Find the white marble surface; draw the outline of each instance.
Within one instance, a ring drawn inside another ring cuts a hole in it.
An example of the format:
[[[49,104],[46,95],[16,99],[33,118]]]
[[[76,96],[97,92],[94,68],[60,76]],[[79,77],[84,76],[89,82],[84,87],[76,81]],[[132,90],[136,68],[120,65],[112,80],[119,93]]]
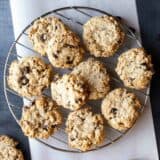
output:
[[[138,121],[136,125],[132,128],[130,132],[117,142],[108,147],[93,152],[77,154],[65,153],[53,150],[41,144],[36,141],[30,139],[30,145],[32,157],[32,160],[68,160],[66,159],[75,160],[98,160],[96,159],[104,160],[108,159],[109,160],[158,160],[157,150],[156,145],[154,130],[152,116],[149,102],[145,109],[143,114]],[[98,8],[106,11],[114,15],[118,15],[126,19],[127,23],[139,30],[136,8],[134,0],[120,0],[116,1],[112,0],[78,0],[46,0],[10,0],[13,21],[14,33],[16,38],[21,31],[21,30],[36,17],[50,10],[61,7],[66,6],[72,6],[77,5],[88,6]]]

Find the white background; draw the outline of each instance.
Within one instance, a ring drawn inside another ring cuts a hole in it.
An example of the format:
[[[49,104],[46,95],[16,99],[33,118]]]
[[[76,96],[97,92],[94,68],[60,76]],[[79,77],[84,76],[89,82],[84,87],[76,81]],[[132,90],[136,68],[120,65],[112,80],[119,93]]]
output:
[[[108,147],[93,152],[77,154],[65,153],[53,150],[48,148],[34,140],[30,140],[30,145],[32,157],[32,160],[99,160],[158,160],[154,131],[150,105],[148,104],[145,109],[143,114],[138,121],[135,127],[126,135],[122,139]],[[16,38],[23,28],[27,25],[35,18],[46,12],[60,7],[67,6],[72,6],[76,5],[87,6],[98,8],[106,11],[114,15],[120,16],[127,20],[128,24],[139,30],[137,15],[135,1],[133,0],[117,0],[119,1],[113,0],[10,0],[13,22],[15,36]]]

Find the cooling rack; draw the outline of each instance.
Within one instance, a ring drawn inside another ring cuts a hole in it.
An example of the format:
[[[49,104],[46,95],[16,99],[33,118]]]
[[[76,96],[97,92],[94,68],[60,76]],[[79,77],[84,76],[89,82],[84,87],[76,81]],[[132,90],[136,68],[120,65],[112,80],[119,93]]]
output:
[[[21,116],[23,105],[29,103],[29,101],[23,97],[19,96],[17,93],[10,89],[7,85],[7,81],[8,69],[10,64],[13,60],[22,58],[22,57],[31,55],[40,56],[40,54],[33,50],[31,45],[28,39],[27,31],[34,21],[42,17],[51,16],[56,16],[60,18],[76,32],[81,36],[82,32],[82,26],[87,20],[93,16],[102,15],[111,15],[104,11],[94,8],[79,6],[73,6],[71,7],[66,7],[57,9],[46,13],[32,21],[29,25],[25,27],[23,31],[19,34],[18,38],[13,42],[8,53],[6,60],[4,72],[4,91],[7,103],[10,111],[17,123],[19,124],[19,120]],[[124,51],[130,48],[135,47],[142,47],[140,42],[136,31],[131,27],[129,27],[121,17],[116,17],[121,23],[122,27],[126,33],[126,42],[121,48],[113,57],[109,58],[99,58],[99,60],[103,61],[105,64],[112,77],[111,84],[112,88],[125,87],[119,79],[116,74],[114,70],[117,59],[120,54]],[[65,132],[65,123],[59,128],[58,132],[53,135],[47,140],[41,139],[35,139],[45,145],[53,149],[66,152],[70,152],[81,153],[80,150],[73,149],[68,146],[67,140],[67,136]],[[107,136],[103,144],[97,147],[90,150],[91,151],[99,149],[110,145],[123,137],[130,129],[124,132],[118,131],[106,125]],[[142,113],[145,106],[149,98],[149,88],[141,91],[127,88],[129,90],[135,93],[141,101],[143,108],[139,111]],[[87,103],[89,103],[92,107],[95,112],[100,112],[99,108],[101,101],[91,101]],[[64,109],[63,111],[64,118],[64,122],[66,119],[69,111]],[[69,72],[69,70],[62,70],[53,68],[58,72],[63,73]],[[48,58],[41,57],[44,61],[48,62]],[[48,88],[44,94],[50,95]]]

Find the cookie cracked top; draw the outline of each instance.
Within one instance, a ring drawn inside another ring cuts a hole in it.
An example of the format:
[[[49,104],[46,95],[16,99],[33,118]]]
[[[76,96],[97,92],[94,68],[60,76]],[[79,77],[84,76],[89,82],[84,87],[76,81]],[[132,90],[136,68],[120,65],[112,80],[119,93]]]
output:
[[[91,54],[97,57],[109,57],[115,54],[115,53],[123,43],[125,35],[125,34],[122,29],[120,23],[114,17],[105,15],[103,16],[97,16],[93,17],[86,22],[83,27],[83,37],[84,43],[87,49],[90,53]]]
[[[94,100],[103,98],[109,91],[110,87],[109,81],[110,83],[110,77],[108,73],[106,68],[103,63],[99,61],[94,59],[95,58],[88,58],[87,60],[82,62],[77,66],[74,68],[72,73],[76,75],[81,76],[87,81],[89,88],[89,99],[93,99]]]

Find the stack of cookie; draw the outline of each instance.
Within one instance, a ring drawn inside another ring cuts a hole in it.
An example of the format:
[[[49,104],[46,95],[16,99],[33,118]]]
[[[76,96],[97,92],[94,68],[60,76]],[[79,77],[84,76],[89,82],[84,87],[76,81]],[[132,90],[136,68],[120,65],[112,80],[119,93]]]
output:
[[[31,41],[35,50],[43,56],[47,56],[50,63],[47,64],[37,57],[28,57],[12,62],[9,69],[8,82],[9,87],[18,93],[18,94],[31,100],[31,104],[23,107],[23,113],[20,121],[20,125],[25,135],[34,138],[47,138],[53,134],[61,125],[63,120],[63,116],[60,111],[61,107],[63,107],[71,111],[68,116],[66,123],[66,132],[68,135],[68,142],[71,147],[84,151],[89,150],[103,143],[106,135],[105,129],[105,125],[109,125],[113,128],[120,131],[125,131],[132,127],[139,115],[142,106],[139,100],[134,93],[130,93],[124,88],[118,88],[111,91],[110,82],[112,78],[104,64],[100,61],[93,57],[100,57],[107,58],[113,56],[119,48],[124,44],[125,34],[119,21],[114,17],[104,15],[106,16],[94,17],[86,22],[83,27],[83,45],[78,35],[74,32],[58,18],[54,17],[47,17],[36,20],[29,30],[29,38]],[[133,48],[123,53],[122,53],[118,59],[117,66],[115,70],[126,87],[137,89],[145,89],[149,84],[153,74],[152,67],[151,58],[143,48]],[[91,106],[86,105],[88,100],[97,100],[102,98],[101,113],[94,114]],[[67,68],[72,70],[70,73],[60,76],[53,72],[51,65],[57,68]],[[51,88],[51,98],[43,95],[43,91],[50,86]],[[85,51],[87,51],[93,56],[85,60],[83,60]]]

